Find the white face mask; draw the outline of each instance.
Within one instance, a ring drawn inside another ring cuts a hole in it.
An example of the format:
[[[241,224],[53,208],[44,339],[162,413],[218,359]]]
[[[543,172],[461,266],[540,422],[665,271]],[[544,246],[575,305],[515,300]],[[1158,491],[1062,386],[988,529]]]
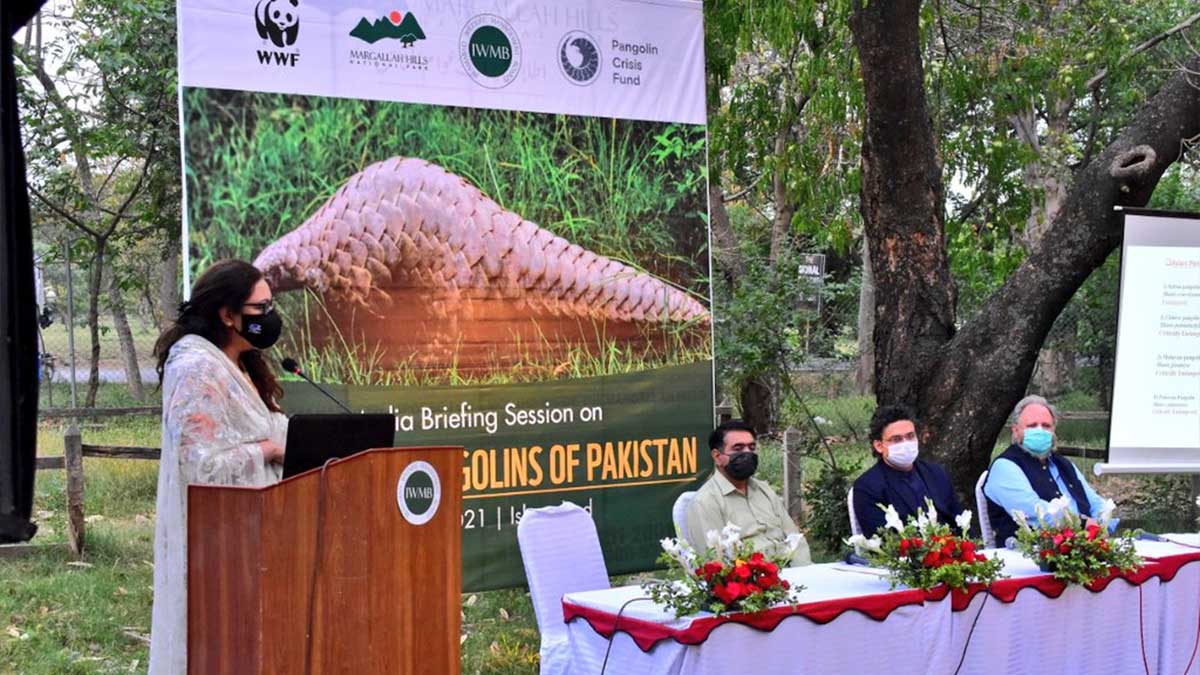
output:
[[[907,469],[911,467],[917,458],[919,453],[919,442],[915,440],[898,443],[888,446],[888,453],[886,459],[888,463],[899,468]]]

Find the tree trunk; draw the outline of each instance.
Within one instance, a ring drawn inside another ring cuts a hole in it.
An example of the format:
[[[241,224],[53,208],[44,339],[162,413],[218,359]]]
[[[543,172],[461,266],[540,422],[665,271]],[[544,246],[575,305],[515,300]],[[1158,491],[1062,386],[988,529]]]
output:
[[[91,408],[95,406],[99,383],[99,366],[101,355],[101,349],[99,332],[99,299],[102,283],[102,276],[104,264],[105,242],[97,239],[95,252],[89,277],[88,292],[88,313],[87,317],[91,344],[91,361],[87,391],[84,407]]]
[[[918,34],[920,3],[914,0],[860,3],[851,22],[865,85],[867,114],[863,150],[862,209],[876,277],[876,315],[887,319],[876,324],[877,396],[880,402],[905,401],[915,404],[925,424],[921,435],[930,456],[945,465],[960,496],[970,495],[974,481],[986,467],[995,442],[1013,405],[1025,392],[1039,350],[1054,321],[1081,284],[1120,242],[1120,220],[1113,205],[1144,205],[1166,169],[1182,155],[1182,140],[1200,134],[1200,90],[1190,85],[1182,72],[1171,79],[1138,111],[1128,127],[1093,160],[1077,172],[1062,207],[1028,257],[974,317],[955,333],[952,320],[954,294],[947,268],[941,224],[942,185],[925,103]],[[1186,67],[1200,71],[1200,57],[1193,57]]]
[[[169,241],[164,248],[162,262],[160,269],[160,277],[158,293],[159,299],[159,305],[156,319],[160,329],[165,330],[173,323],[178,314],[178,306],[181,300],[179,271],[180,253],[178,241]]]
[[[753,427],[758,435],[765,435],[773,433],[777,426],[778,415],[777,392],[778,388],[772,378],[766,375],[760,375],[742,380],[739,395],[739,401],[742,412],[742,417],[749,425]]]
[[[1025,181],[1040,199],[1034,199],[1027,219],[1023,242],[1027,253],[1039,242],[1048,226],[1058,215],[1067,196],[1069,180],[1067,167],[1059,166],[1045,160],[1047,146],[1054,148],[1062,145],[1062,139],[1069,135],[1069,114],[1073,106],[1073,100],[1058,98],[1049,105],[1053,111],[1046,126],[1047,144],[1040,143],[1037,128],[1037,117],[1032,109],[1013,118],[1013,125],[1019,137],[1035,151],[1037,158],[1025,167]],[[1072,316],[1061,316],[1039,353],[1030,388],[1046,397],[1053,398],[1066,392],[1073,386],[1075,367],[1075,342],[1076,322]]]
[[[920,0],[891,0],[860,5],[851,18],[851,26],[863,73],[866,113],[862,152],[861,205],[875,286],[875,317],[885,319],[875,324],[874,338],[876,398],[880,404],[901,403],[922,404],[922,378],[913,374],[929,371],[954,333],[955,291],[945,247],[942,178],[924,93],[919,25]]]
[[[135,344],[129,324],[124,300],[122,296],[118,277],[114,270],[110,270],[110,275],[108,288],[110,309],[116,334],[118,338],[127,381],[127,386],[132,396],[139,402],[144,401],[144,392]]]
[[[875,292],[868,237],[864,236],[862,243],[862,275],[857,322],[859,355],[855,381],[857,394],[865,396],[873,395],[875,390],[874,376],[875,372],[874,345],[875,315]]]

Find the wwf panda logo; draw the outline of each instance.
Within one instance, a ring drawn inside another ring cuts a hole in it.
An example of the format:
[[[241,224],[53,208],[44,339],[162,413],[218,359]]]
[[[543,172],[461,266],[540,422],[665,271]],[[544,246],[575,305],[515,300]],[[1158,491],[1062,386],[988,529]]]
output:
[[[298,35],[299,21],[298,6],[299,0],[259,0],[255,9],[256,26],[259,36],[263,39],[269,39],[276,46],[281,48],[291,46],[295,43]]]

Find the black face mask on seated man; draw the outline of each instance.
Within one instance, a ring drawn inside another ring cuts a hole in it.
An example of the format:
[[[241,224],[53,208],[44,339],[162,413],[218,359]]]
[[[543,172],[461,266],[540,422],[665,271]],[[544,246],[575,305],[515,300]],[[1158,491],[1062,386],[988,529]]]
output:
[[[756,472],[758,464],[758,457],[756,452],[751,452],[747,451],[734,454],[729,460],[725,468],[730,477],[738,481],[745,481]]]

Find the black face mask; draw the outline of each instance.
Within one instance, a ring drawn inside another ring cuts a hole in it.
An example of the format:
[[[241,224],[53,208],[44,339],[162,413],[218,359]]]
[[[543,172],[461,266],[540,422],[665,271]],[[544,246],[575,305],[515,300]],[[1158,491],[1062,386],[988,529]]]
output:
[[[282,320],[278,312],[272,311],[265,314],[254,315],[242,314],[242,328],[238,333],[253,347],[260,350],[269,348],[277,342],[282,332]]]
[[[725,467],[726,472],[730,478],[739,481],[744,481],[751,477],[756,471],[758,466],[758,457],[756,452],[750,452],[746,451],[737,453],[731,456]]]

